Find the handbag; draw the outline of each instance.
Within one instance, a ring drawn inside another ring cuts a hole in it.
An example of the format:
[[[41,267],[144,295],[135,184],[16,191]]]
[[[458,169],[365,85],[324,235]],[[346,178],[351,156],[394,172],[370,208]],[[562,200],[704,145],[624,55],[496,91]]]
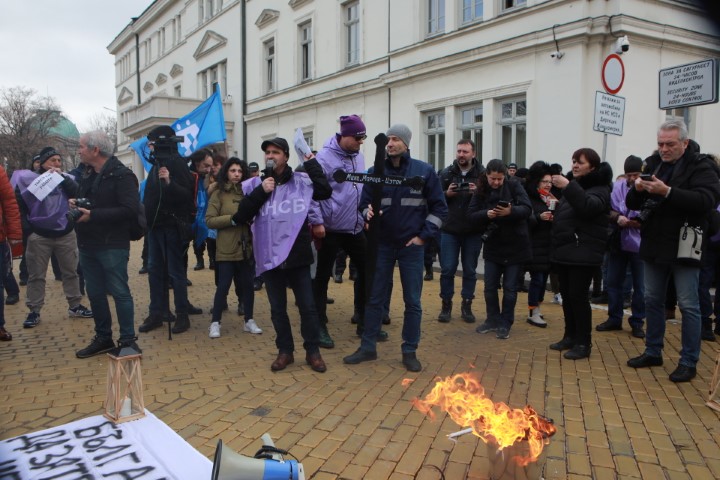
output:
[[[686,221],[680,229],[677,257],[679,259],[695,260],[700,261],[702,253],[702,246],[703,232],[700,227],[690,226]]]

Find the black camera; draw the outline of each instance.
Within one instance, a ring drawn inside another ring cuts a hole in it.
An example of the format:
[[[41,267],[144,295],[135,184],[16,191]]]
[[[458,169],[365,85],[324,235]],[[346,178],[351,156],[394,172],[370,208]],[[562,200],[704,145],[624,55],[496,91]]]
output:
[[[481,236],[481,240],[486,243],[493,235],[498,229],[500,227],[495,222],[491,222],[488,226],[485,231]]]
[[[161,167],[166,165],[171,158],[179,155],[177,144],[184,142],[184,136],[167,136],[159,135],[153,142],[153,149],[150,153],[148,160],[151,164],[160,166]]]
[[[470,182],[462,181],[455,184],[457,185],[453,191],[456,192],[462,192],[469,191],[470,189]]]
[[[648,220],[660,203],[660,201],[652,199],[648,199],[644,201],[637,217],[633,218],[640,223],[643,223]]]
[[[83,214],[78,208],[82,208],[90,210],[92,206],[91,201],[87,198],[76,198],[75,201],[76,208],[69,210],[66,216],[69,221],[74,222],[78,220]]]

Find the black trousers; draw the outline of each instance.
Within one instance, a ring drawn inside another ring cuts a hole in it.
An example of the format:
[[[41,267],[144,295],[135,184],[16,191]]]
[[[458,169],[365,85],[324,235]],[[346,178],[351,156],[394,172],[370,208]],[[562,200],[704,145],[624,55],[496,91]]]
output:
[[[593,274],[597,267],[589,266],[577,266],[554,264],[552,269],[557,273],[563,302],[562,305],[565,323],[565,332],[564,337],[573,339],[575,345],[591,345],[591,335],[592,327],[591,308],[588,293]]]
[[[327,325],[328,321],[327,312],[327,293],[329,280],[333,273],[333,269],[339,247],[347,253],[357,269],[357,275],[354,285],[354,307],[357,312],[364,316],[365,306],[365,261],[366,239],[363,231],[357,234],[326,232],[326,236],[322,240],[321,246],[318,251],[316,273],[313,282],[313,293],[318,314],[321,325]]]

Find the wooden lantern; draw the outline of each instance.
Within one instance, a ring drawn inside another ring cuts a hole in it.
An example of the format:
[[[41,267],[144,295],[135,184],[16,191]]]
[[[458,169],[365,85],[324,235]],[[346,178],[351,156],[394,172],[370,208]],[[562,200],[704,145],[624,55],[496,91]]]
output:
[[[142,355],[133,350],[133,354],[121,355],[117,352],[107,353],[109,359],[107,381],[107,394],[104,406],[104,416],[115,423],[120,423],[145,417],[141,368],[141,361]]]
[[[715,362],[715,367],[713,376],[710,384],[708,401],[706,403],[707,406],[717,411],[720,411],[720,402],[718,402],[718,395],[720,395],[720,353],[718,353]]]

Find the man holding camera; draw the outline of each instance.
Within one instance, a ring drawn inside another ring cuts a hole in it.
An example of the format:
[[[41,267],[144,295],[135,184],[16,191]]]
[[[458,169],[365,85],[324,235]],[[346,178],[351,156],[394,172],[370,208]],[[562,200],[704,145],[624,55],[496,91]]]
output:
[[[150,294],[149,315],[139,329],[143,333],[161,327],[164,321],[170,317],[169,304],[169,282],[172,282],[176,318],[172,333],[182,333],[189,329],[190,325],[188,314],[187,277],[184,256],[192,236],[192,224],[195,214],[194,180],[185,160],[178,154],[177,145],[179,140],[171,126],[159,126],[150,131],[147,136],[152,151],[150,160],[153,165],[148,175],[144,196],[144,204],[148,221],[148,275]]]
[[[45,292],[45,279],[51,255],[56,254],[62,276],[63,290],[69,305],[68,315],[72,317],[91,318],[94,314],[80,303],[82,296],[77,272],[78,258],[78,248],[73,219],[68,216],[69,209],[68,200],[76,196],[77,184],[70,175],[62,172],[62,157],[53,147],[46,147],[40,152],[37,172],[23,171],[13,176],[16,188],[16,194],[23,223],[28,229],[29,233],[25,255],[27,259],[27,267],[29,275],[26,296],[26,304],[30,311],[23,325],[25,329],[36,327],[40,322],[40,312],[44,304]],[[35,182],[43,173],[48,175],[41,188]]]
[[[672,275],[676,286],[678,303],[683,316],[681,342],[682,346],[678,366],[669,378],[674,382],[687,382],[696,376],[696,365],[699,359],[701,339],[701,321],[698,292],[700,259],[679,258],[681,229],[687,225],[707,231],[707,219],[720,200],[720,183],[717,166],[711,157],[688,148],[689,140],[685,122],[672,120],[661,124],[657,136],[658,151],[645,160],[646,166],[640,178],[635,181],[626,198],[627,207],[641,212],[639,216],[642,220],[639,254],[645,265],[645,292],[647,323],[645,350],[642,355],[628,360],[627,364],[635,369],[663,365],[662,351],[665,328],[665,304],[667,285]]]
[[[78,190],[78,198],[69,200],[76,218],[80,262],[86,281],[86,288],[95,319],[95,335],[88,346],[76,352],[77,358],[87,358],[116,348],[112,336],[112,319],[107,298],[107,292],[113,297],[119,325],[118,347],[123,348],[129,347],[140,353],[134,327],[134,302],[129,288],[127,268],[129,258],[130,242],[129,231],[139,212],[138,183],[136,176],[113,155],[114,145],[104,132],[94,131],[81,135],[79,142],[78,155],[87,168],[81,178]]]
[[[461,295],[462,299],[461,310],[461,318],[468,323],[476,322],[471,307],[474,297],[477,278],[476,271],[479,255],[482,247],[481,232],[479,225],[468,222],[467,215],[469,205],[472,195],[476,192],[478,181],[484,169],[475,157],[475,143],[469,139],[462,139],[457,143],[456,158],[453,164],[442,170],[439,175],[448,208],[448,216],[441,229],[440,248],[440,260],[441,272],[440,283],[441,311],[437,318],[439,322],[446,323],[450,321],[454,291],[454,279],[457,269],[460,255],[463,273]]]

